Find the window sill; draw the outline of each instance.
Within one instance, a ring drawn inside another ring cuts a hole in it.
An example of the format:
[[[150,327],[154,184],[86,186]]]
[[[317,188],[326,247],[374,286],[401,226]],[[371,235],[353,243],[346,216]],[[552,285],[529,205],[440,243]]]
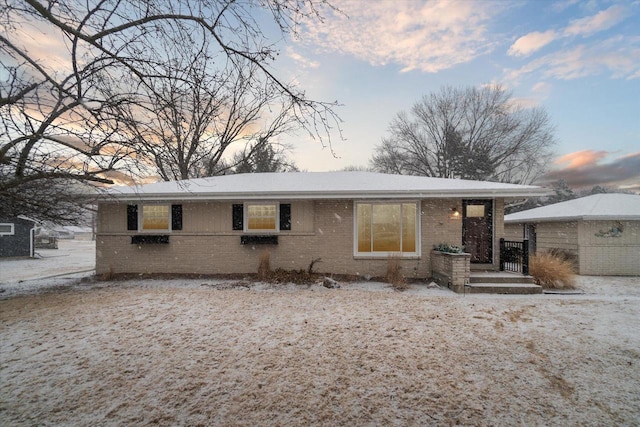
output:
[[[359,254],[355,254],[354,257],[355,260],[386,260],[392,257],[396,257],[401,260],[417,260],[421,259],[421,254],[410,254],[404,255],[395,253],[375,254],[367,255],[369,254]]]

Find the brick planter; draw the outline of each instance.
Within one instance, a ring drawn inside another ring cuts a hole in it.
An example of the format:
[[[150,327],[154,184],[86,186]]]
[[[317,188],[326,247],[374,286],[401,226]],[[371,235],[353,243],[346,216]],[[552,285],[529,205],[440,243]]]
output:
[[[466,253],[456,254],[437,251],[433,250],[431,254],[431,271],[432,279],[441,286],[445,286],[458,293],[464,293],[465,289],[464,286],[469,283],[470,271],[470,254]]]

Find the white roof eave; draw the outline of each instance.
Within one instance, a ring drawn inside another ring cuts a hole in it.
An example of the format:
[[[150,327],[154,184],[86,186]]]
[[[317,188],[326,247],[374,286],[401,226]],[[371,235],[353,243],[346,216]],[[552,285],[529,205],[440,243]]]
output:
[[[271,200],[286,199],[291,200],[328,199],[374,199],[378,198],[393,199],[402,199],[411,198],[416,199],[439,198],[515,198],[543,196],[548,194],[548,190],[541,188],[534,188],[530,189],[494,189],[440,190],[428,190],[420,191],[416,190],[372,191],[363,192],[359,191],[306,192],[296,191],[285,192],[281,191],[252,193],[238,192],[203,193],[193,192],[179,192],[146,194],[141,192],[137,193],[108,193],[100,198],[104,201],[153,201],[176,200],[184,201],[193,200]]]
[[[618,215],[619,216],[585,215],[580,216],[552,217],[529,218],[515,219],[507,219],[505,216],[505,224],[538,223],[545,222],[561,222],[584,221],[635,221],[640,220],[640,216]]]

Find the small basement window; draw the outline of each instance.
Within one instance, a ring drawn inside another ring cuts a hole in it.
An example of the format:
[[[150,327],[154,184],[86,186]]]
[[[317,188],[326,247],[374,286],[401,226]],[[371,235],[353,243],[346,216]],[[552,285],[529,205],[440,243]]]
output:
[[[14,235],[15,233],[15,225],[12,223],[0,223],[0,236],[5,235]]]

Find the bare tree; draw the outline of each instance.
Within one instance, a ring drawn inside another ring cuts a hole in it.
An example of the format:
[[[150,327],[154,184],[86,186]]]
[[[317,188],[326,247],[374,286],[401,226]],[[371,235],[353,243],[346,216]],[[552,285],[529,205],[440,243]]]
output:
[[[371,161],[373,169],[384,172],[450,178],[475,179],[522,183],[530,183],[542,174],[551,155],[550,149],[554,143],[553,128],[545,111],[541,108],[526,109],[514,105],[512,95],[497,85],[481,89],[473,88],[460,89],[448,87],[424,97],[414,105],[409,113],[401,112],[393,119],[389,129],[390,135],[382,140]]]
[[[146,160],[161,178],[168,181],[220,174],[233,167],[234,163],[225,162],[224,155],[235,145],[248,161],[256,150],[265,150],[269,140],[275,136],[290,130],[296,123],[291,111],[294,106],[288,98],[283,99],[279,89],[273,81],[261,79],[256,65],[242,58],[243,66],[214,67],[215,58],[210,56],[206,40],[202,46],[195,45],[186,39],[176,50],[167,51],[168,58],[162,63],[154,66],[160,76],[148,78],[146,85],[139,88],[135,103],[128,104],[120,116],[128,118],[123,122],[131,135],[129,139],[133,144],[140,159]],[[240,157],[236,163],[246,159]]]
[[[176,73],[163,74],[168,69],[177,69],[186,66],[165,53],[176,51],[182,46],[192,45],[207,48],[201,54],[214,58],[222,71],[215,79],[241,75],[254,92],[268,86],[273,106],[276,99],[288,110],[288,117],[321,139],[339,121],[333,110],[335,103],[318,102],[306,98],[303,91],[279,78],[271,67],[278,50],[264,35],[253,13],[258,7],[269,12],[273,22],[285,33],[294,30],[302,18],[319,19],[318,8],[327,0],[146,0],[124,0],[113,2],[90,0],[84,2],[24,0],[0,0],[0,77],[0,118],[2,129],[0,138],[0,208],[2,215],[25,214],[37,218],[45,213],[35,208],[40,203],[19,203],[15,198],[22,188],[45,188],[51,179],[105,184],[114,182],[110,176],[115,171],[129,168],[134,171],[143,154],[139,139],[132,140],[130,122],[139,118],[140,94],[160,93],[161,82],[180,75]],[[65,49],[53,54],[39,52],[38,37],[64,41]],[[166,176],[182,176],[182,172],[166,171]],[[24,211],[29,205],[34,207],[33,211]]]
[[[234,169],[234,173],[281,172],[291,172],[298,171],[298,169],[293,161],[287,158],[284,147],[276,148],[265,139],[259,139],[258,142],[252,145],[246,150],[236,153],[233,158]]]

